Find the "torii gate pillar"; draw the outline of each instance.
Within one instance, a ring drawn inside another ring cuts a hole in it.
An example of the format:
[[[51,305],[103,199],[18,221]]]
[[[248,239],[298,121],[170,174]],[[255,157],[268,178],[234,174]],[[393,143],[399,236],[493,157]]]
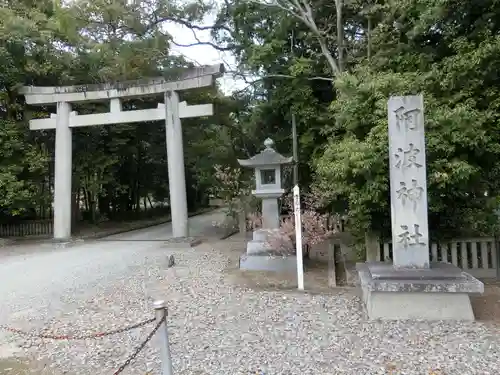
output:
[[[185,172],[182,128],[179,113],[179,95],[174,91],[165,92],[166,130],[166,137],[169,183],[172,224],[173,237],[188,237],[189,234],[186,185],[185,180]]]
[[[57,102],[57,107],[56,126],[55,145],[54,200],[54,217],[53,234],[55,239],[69,239],[71,236],[71,229],[72,217],[71,213],[72,205],[72,130],[69,126],[69,122],[71,110],[71,104],[67,102]]]
[[[111,84],[55,87],[43,87],[23,86],[19,92],[25,95],[26,103],[33,105],[57,104],[57,114],[47,118],[30,120],[30,130],[56,129],[55,156],[54,221],[54,239],[63,241],[71,239],[72,177],[72,127],[76,127],[165,120],[172,225],[174,237],[188,237],[189,235],[181,118],[207,116],[213,115],[213,104],[195,105],[188,105],[184,102],[180,103],[177,91],[210,86],[214,84],[214,80],[224,72],[223,64],[186,69],[172,81],[160,78],[115,83]],[[159,95],[164,94],[165,103],[158,103],[158,108],[141,110],[122,111],[122,98],[130,98]],[[71,103],[91,102],[106,101],[110,103],[110,111],[106,113],[79,115],[71,110]]]

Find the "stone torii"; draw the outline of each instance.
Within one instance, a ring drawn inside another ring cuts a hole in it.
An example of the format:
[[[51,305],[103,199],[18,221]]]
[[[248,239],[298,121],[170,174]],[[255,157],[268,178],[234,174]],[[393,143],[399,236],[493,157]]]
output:
[[[214,84],[215,79],[221,76],[224,71],[223,64],[208,66],[185,69],[172,80],[157,78],[105,84],[49,87],[23,86],[20,90],[29,105],[43,105],[57,103],[57,113],[43,119],[34,119],[29,122],[30,130],[56,129],[55,145],[54,212],[54,240],[66,241],[71,239],[72,128],[76,127],[165,120],[170,199],[173,237],[189,237],[183,145],[181,118],[209,116],[213,115],[213,104],[191,105],[179,101],[178,91],[210,86]],[[127,111],[122,111],[122,100],[145,96],[156,96],[164,94],[164,103],[158,103],[158,108]],[[106,113],[79,115],[71,109],[72,103],[81,103],[83,102],[109,102],[110,111]]]

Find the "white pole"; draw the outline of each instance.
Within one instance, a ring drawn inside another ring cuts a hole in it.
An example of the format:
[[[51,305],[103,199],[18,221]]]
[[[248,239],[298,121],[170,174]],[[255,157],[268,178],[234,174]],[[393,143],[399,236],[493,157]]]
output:
[[[156,320],[159,323],[163,318],[164,320],[162,324],[157,333],[159,337],[160,347],[160,357],[161,361],[162,375],[173,375],[171,355],[170,352],[169,341],[166,317],[167,319],[167,309],[166,304],[163,300],[154,301],[154,305]]]
[[[294,185],[298,185],[298,148],[297,129],[295,115],[296,114],[292,113],[292,134],[293,156],[294,163],[293,170],[293,181]]]
[[[302,247],[302,226],[301,217],[300,194],[300,190],[297,184],[293,189],[294,206],[295,222],[295,232],[296,248],[297,268],[298,290],[304,290],[303,260]]]

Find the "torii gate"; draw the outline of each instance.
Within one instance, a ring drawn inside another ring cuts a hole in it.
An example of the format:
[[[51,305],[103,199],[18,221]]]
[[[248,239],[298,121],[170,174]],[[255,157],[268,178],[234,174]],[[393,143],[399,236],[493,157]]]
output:
[[[30,120],[30,130],[56,129],[55,146],[54,213],[54,239],[63,241],[71,239],[72,175],[72,127],[166,120],[166,134],[168,169],[173,237],[185,237],[189,236],[185,176],[181,118],[208,116],[213,115],[213,104],[191,105],[179,101],[178,91],[204,87],[213,85],[215,79],[221,76],[224,71],[223,64],[186,69],[171,81],[164,78],[158,78],[97,85],[46,87],[24,86],[20,89],[20,93],[25,95],[26,103],[32,105],[42,105],[57,103],[57,114],[51,114],[50,118]],[[164,94],[164,103],[159,103],[156,109],[122,111],[122,98],[129,98],[158,95]],[[71,111],[71,103],[109,101],[110,105],[110,112],[97,114],[81,115]]]

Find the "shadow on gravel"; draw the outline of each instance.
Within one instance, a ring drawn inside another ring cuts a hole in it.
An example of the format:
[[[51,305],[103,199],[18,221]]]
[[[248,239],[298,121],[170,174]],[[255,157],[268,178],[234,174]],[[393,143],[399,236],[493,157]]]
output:
[[[484,294],[479,296],[471,296],[471,302],[477,320],[486,321],[494,324],[500,327],[500,282],[493,280],[483,280],[485,284],[484,290]]]

